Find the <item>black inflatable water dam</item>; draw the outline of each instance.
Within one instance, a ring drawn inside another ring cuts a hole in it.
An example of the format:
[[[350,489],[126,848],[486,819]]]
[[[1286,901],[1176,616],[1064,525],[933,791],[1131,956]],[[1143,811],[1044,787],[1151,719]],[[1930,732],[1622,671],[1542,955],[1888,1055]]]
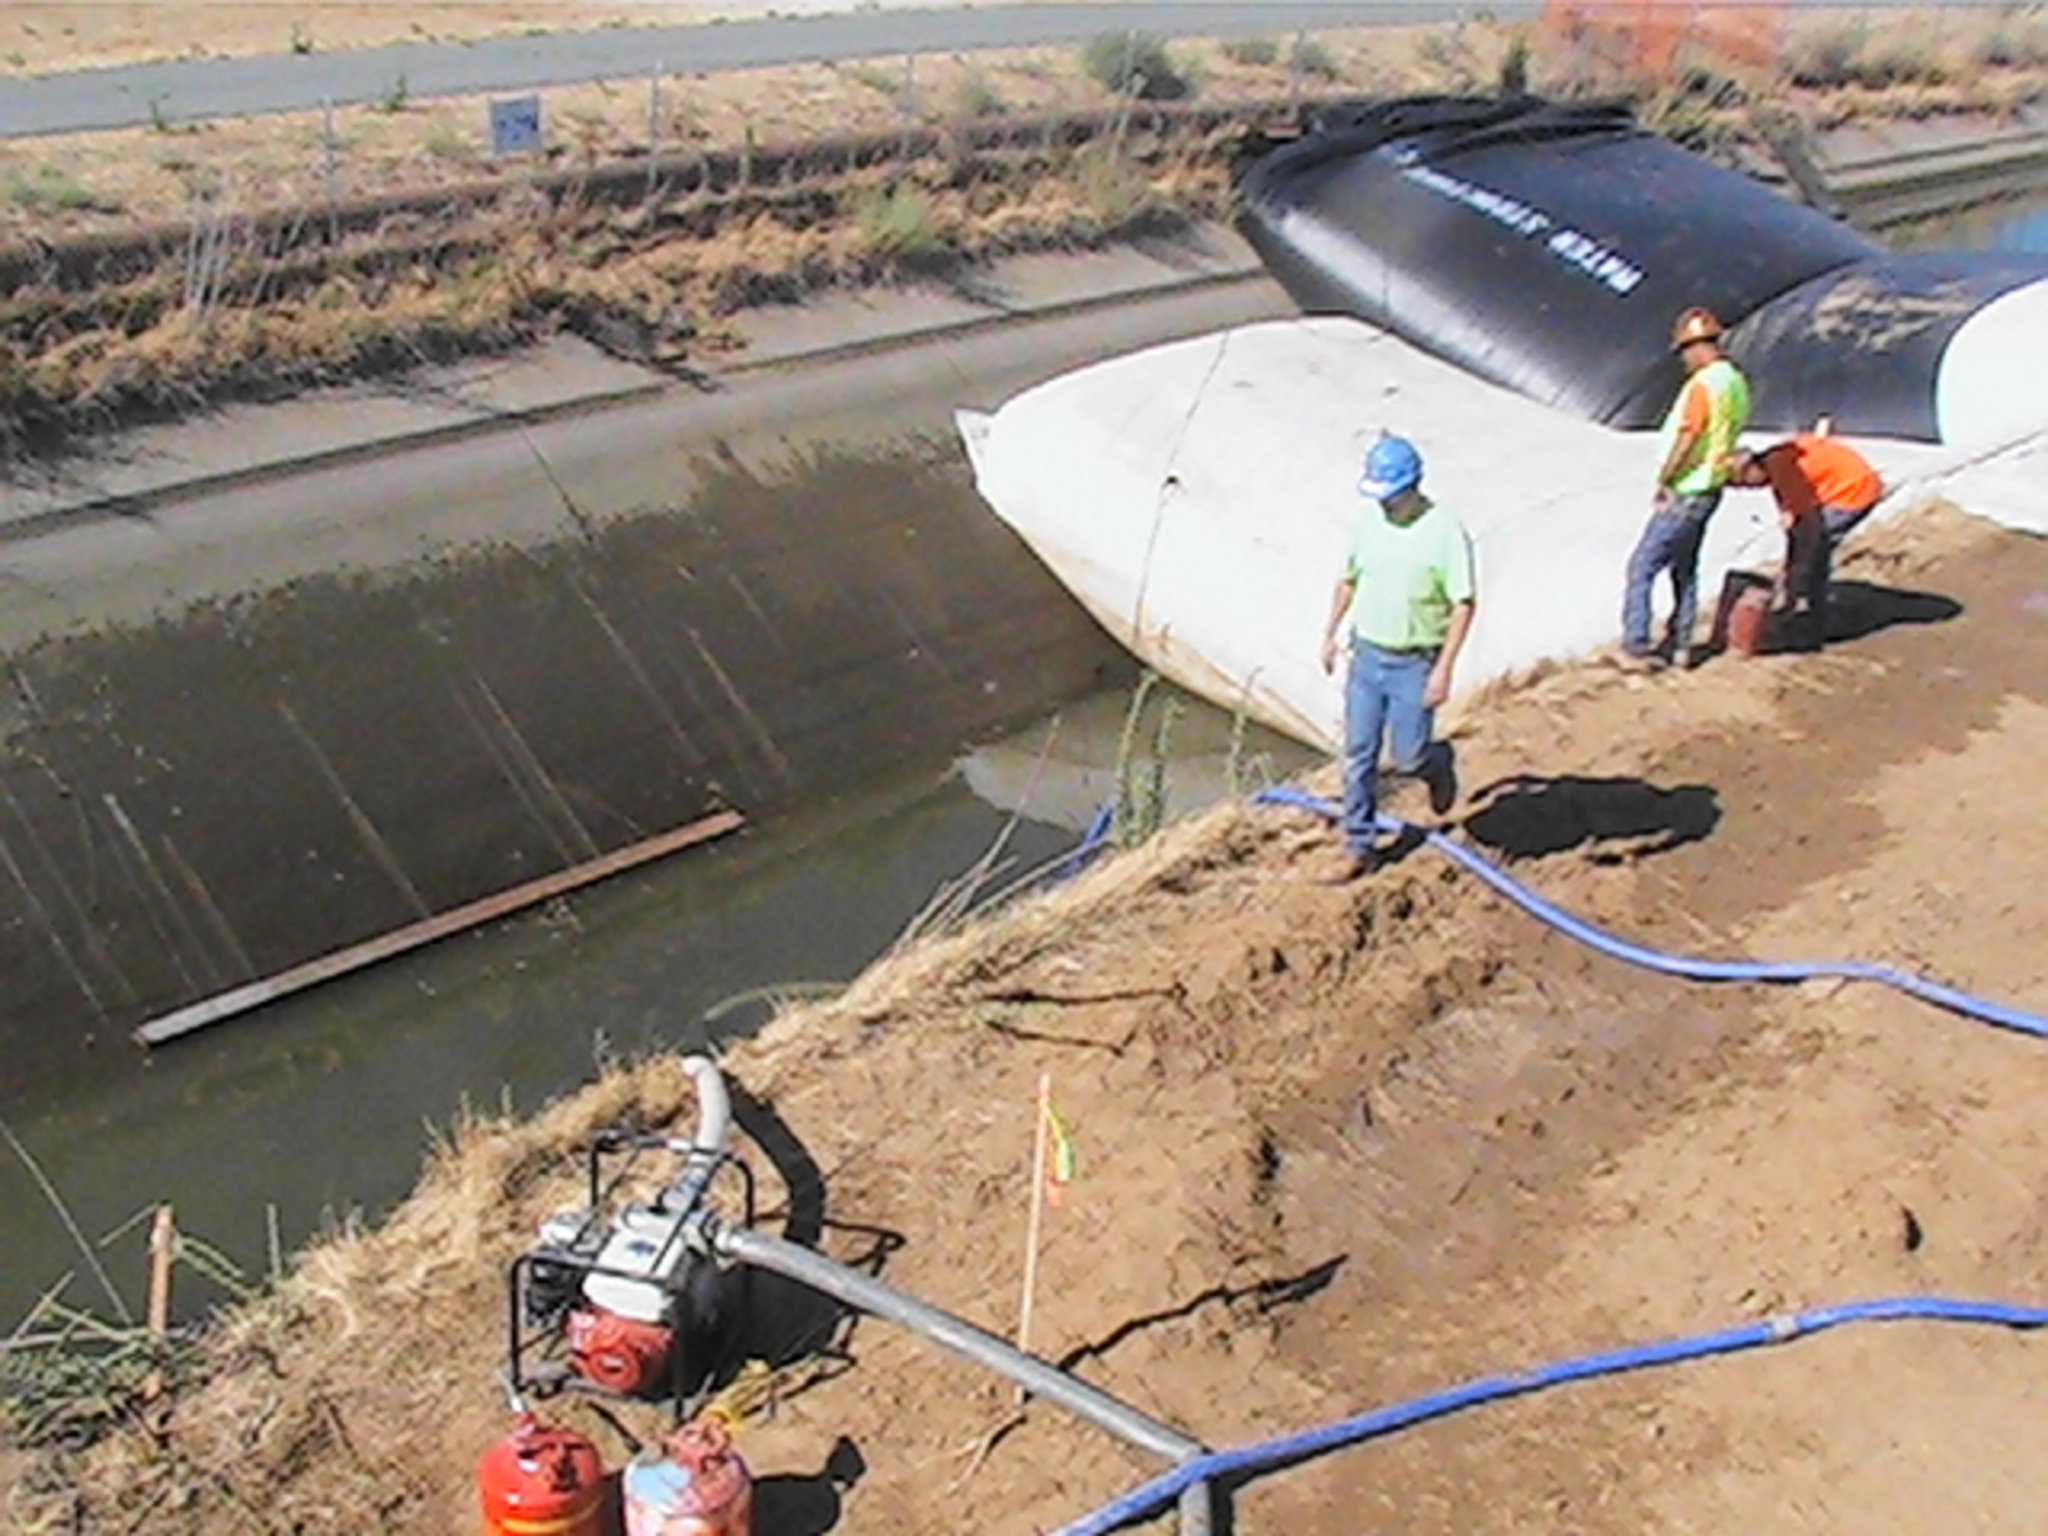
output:
[[[1533,99],[1421,97],[1326,110],[1304,137],[1258,160],[1243,177],[1243,228],[1271,271],[1306,311],[1358,315],[1489,380],[1579,416],[1630,429],[1656,423],[1680,382],[1668,338],[1680,310],[1704,304],[1731,327],[1730,350],[1751,376],[1756,427],[1792,430],[1828,413],[1844,431],[1939,441],[1934,388],[1943,350],[1960,325],[1994,297],[2048,275],[2048,257],[2015,253],[1892,254],[1854,230],[1644,130],[1623,107],[1555,104]]]
[[[766,431],[630,455],[603,442],[554,466],[514,433],[130,519],[99,521],[8,547],[8,684],[0,701],[0,1090],[64,1067],[88,1039],[127,1055],[129,1029],[167,1011],[733,806],[753,815],[855,783],[906,757],[1013,721],[1092,686],[1121,655],[980,501],[950,437],[903,431],[809,447]]]

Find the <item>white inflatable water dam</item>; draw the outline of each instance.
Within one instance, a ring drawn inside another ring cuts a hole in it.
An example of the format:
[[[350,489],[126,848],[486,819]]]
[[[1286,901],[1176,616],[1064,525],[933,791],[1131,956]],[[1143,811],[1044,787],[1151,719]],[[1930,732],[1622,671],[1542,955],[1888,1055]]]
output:
[[[1626,561],[1643,524],[1656,450],[1654,433],[1617,431],[1485,382],[1358,319],[1326,317],[1260,323],[1140,351],[1069,373],[1014,396],[993,413],[957,413],[981,493],[1116,640],[1180,685],[1317,747],[1333,749],[1341,735],[1341,681],[1320,671],[1318,641],[1359,499],[1355,487],[1364,450],[1383,428],[1413,438],[1427,459],[1426,490],[1463,518],[1475,541],[1481,586],[1476,623],[1456,680],[1459,693],[1540,660],[1593,650],[1616,638]],[[1884,439],[1856,439],[1893,487],[1879,516],[1935,493],[2015,527],[2048,533],[2048,448],[2036,430],[1952,447]],[[1710,601],[1729,569],[1777,557],[1783,543],[1769,493],[1730,490],[1710,529],[1702,557],[1702,589]]]

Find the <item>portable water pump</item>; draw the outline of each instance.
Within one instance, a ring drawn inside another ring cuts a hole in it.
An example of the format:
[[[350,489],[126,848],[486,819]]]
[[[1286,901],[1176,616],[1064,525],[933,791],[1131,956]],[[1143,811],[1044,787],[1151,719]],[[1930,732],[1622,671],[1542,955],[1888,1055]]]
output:
[[[618,1127],[599,1133],[589,1149],[587,1206],[543,1221],[537,1244],[513,1262],[508,1275],[509,1340],[508,1377],[514,1392],[576,1390],[643,1399],[671,1399],[679,1416],[687,1397],[710,1377],[739,1325],[746,1271],[728,1268],[684,1242],[685,1225],[704,1207],[720,1175],[731,1174],[738,1185],[742,1221],[754,1219],[752,1172],[727,1150],[730,1113],[722,1078],[710,1061],[694,1056],[683,1063],[695,1079],[701,1104],[698,1134],[692,1142]],[[643,1158],[653,1152],[681,1157],[680,1172],[650,1200],[623,1199],[620,1192]]]

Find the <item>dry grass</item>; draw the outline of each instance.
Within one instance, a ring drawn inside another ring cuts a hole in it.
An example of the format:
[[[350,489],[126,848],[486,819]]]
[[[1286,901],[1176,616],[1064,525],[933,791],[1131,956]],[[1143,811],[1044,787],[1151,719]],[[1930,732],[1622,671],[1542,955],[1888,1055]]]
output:
[[[1788,22],[1773,81],[1796,92],[1813,127],[1826,128],[1860,120],[1892,118],[1921,119],[1961,114],[2008,115],[2042,96],[2044,63],[2048,63],[2048,18],[2037,9],[1989,7],[1978,10],[1933,12],[1880,25],[1863,13],[1826,12],[1796,16]]]
[[[198,205],[230,206],[240,213],[456,186],[487,176],[516,178],[667,153],[790,144],[830,137],[966,125],[994,117],[1052,117],[1106,109],[1117,99],[1086,74],[1079,49],[1038,49],[744,72],[685,75],[550,90],[543,99],[547,153],[541,160],[496,161],[489,152],[488,97],[449,98],[239,120],[0,142],[0,177],[62,176],[105,208],[26,207],[0,194],[0,241],[62,238],[183,219]],[[1316,42],[1328,72],[1292,72],[1283,47],[1262,63],[1247,63],[1212,41],[1173,42],[1168,51],[1205,106],[1282,99],[1294,82],[1320,95],[1450,88],[1481,83],[1507,44],[1501,28],[1463,28],[1459,71],[1445,72],[1425,55],[1426,28],[1328,33]]]
[[[227,393],[274,390],[512,345],[557,327],[578,330],[616,352],[662,365],[727,344],[722,322],[737,309],[799,299],[832,286],[867,285],[930,262],[970,263],[1021,250],[1084,248],[1169,222],[1223,216],[1229,204],[1229,133],[1196,123],[1125,132],[1113,158],[1099,144],[1045,145],[1043,135],[980,151],[937,137],[892,164],[857,166],[863,146],[846,140],[821,170],[766,159],[723,166],[731,184],[702,190],[690,166],[649,194],[633,172],[623,203],[599,198],[572,178],[547,187],[515,182],[470,199],[412,208],[332,231],[320,218],[266,223],[214,204],[189,235],[157,243],[119,276],[70,281],[46,269],[0,302],[0,390],[20,446],[143,413],[175,411]]]
[[[0,397],[13,447],[54,443],[120,420],[519,343],[559,326],[579,330],[617,351],[663,364],[727,344],[722,318],[741,308],[1018,251],[1093,247],[1134,231],[1227,213],[1234,135],[1203,127],[1154,131],[1127,118],[1071,49],[672,79],[548,94],[549,153],[533,162],[494,164],[483,150],[483,99],[148,131],[0,145],[0,185],[63,191],[0,199],[0,260],[11,240],[22,280],[0,307]],[[1243,63],[1194,42],[1171,50],[1213,118],[1234,104],[1282,102],[1301,79],[1279,49],[1269,64]],[[1424,89],[1430,78],[1381,61],[1386,33],[1331,37],[1326,53],[1349,88]],[[136,227],[174,231],[118,274],[54,267],[21,250],[131,239]],[[325,208],[400,193],[407,209],[336,232]],[[983,128],[1022,124],[995,153],[969,147]],[[1063,142],[1054,125],[1088,117],[1094,145]],[[604,205],[583,198],[578,176],[612,183]],[[825,143],[798,172],[780,151]],[[718,190],[699,186],[722,165]]]
[[[415,191],[686,150],[777,144],[919,126],[958,125],[997,115],[1052,116],[1099,109],[1116,99],[1089,71],[1085,49],[1032,49],[621,81],[548,91],[543,98],[548,149],[539,164],[496,162],[489,152],[488,97],[389,102],[334,111],[0,142],[0,242],[71,237],[185,218],[202,205],[253,211]],[[1313,96],[1493,89],[1516,46],[1529,48],[1531,84],[1564,95],[1622,92],[1649,100],[1690,76],[1709,75],[1749,97],[1795,88],[1817,119],[2009,109],[2040,93],[2048,48],[2048,20],[2035,10],[1987,9],[1872,21],[1861,12],[1803,12],[1788,19],[1769,62],[1739,56],[1713,39],[1681,41],[1661,72],[1642,65],[1637,38],[1591,26],[1546,30],[1532,37],[1493,23],[1328,32],[1305,39],[1178,40],[1160,46],[1197,101],[1212,105],[1272,100],[1294,89]],[[7,28],[132,38],[121,56],[167,47],[179,27],[145,13],[185,16],[216,52],[285,48],[291,7],[167,5],[10,7]],[[349,28],[337,46],[418,36],[469,36],[536,26],[690,20],[702,7],[574,4],[321,8],[322,24]]]

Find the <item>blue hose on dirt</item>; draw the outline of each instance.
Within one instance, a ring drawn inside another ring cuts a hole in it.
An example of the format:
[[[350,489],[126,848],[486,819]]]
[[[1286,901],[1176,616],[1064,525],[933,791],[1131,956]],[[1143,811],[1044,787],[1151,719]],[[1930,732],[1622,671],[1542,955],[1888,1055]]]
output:
[[[1076,846],[1062,862],[1055,878],[1061,882],[1074,878],[1110,845],[1116,807],[1115,798],[1103,800],[1094,814]]]
[[[1913,1319],[2031,1329],[2048,1326],[2048,1307],[1932,1296],[1904,1296],[1834,1304],[1705,1334],[1661,1340],[1556,1362],[1514,1375],[1486,1377],[1304,1431],[1194,1458],[1055,1531],[1052,1536],[1098,1536],[1155,1513],[1194,1482],[1228,1482],[1482,1404],[1582,1380],[1776,1344],[1848,1323]]]
[[[1427,842],[1525,910],[1582,943],[1615,958],[1659,972],[1702,981],[1794,982],[1829,977],[1878,982],[1949,1010],[2011,1030],[2048,1039],[2048,1017],[1982,999],[1893,967],[1858,961],[1724,961],[1672,955],[1618,938],[1562,910],[1503,873],[1489,861],[1448,836],[1383,816],[1378,819],[1382,830],[1396,833],[1418,831]],[[1255,793],[1253,802],[1296,806],[1336,821],[1341,811],[1333,801],[1285,786],[1274,786]]]

